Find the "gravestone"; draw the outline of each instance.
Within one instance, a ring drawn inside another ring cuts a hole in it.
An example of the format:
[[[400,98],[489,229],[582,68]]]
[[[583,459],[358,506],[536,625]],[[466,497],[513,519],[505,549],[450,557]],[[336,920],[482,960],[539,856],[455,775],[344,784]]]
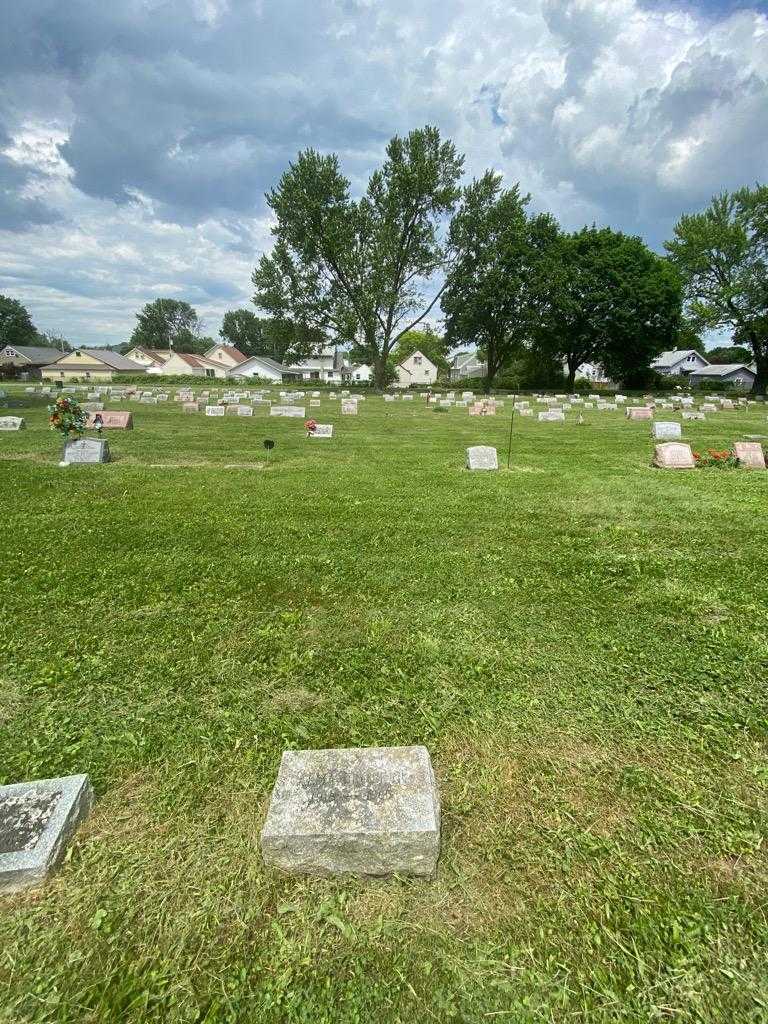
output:
[[[140,400],[142,404],[151,404],[158,405],[158,398],[153,396],[147,396],[143,395]]]
[[[301,418],[305,418],[305,408],[303,407],[290,405],[272,405],[270,408],[270,416],[294,417]]]
[[[466,468],[470,470],[498,470],[498,458],[496,448],[488,446],[473,446],[466,449]]]
[[[652,424],[651,435],[655,440],[677,440],[681,438],[682,434],[681,426],[678,422],[664,421],[657,421]]]
[[[64,857],[70,840],[79,824],[89,813],[93,798],[87,775],[75,775],[61,778],[14,784],[0,787],[0,891],[17,891],[38,885],[45,881],[51,871]]]
[[[283,755],[260,840],[264,863],[287,872],[310,875],[412,876],[433,877],[440,851],[440,809],[439,796],[428,751],[422,746],[406,747],[287,751]]]
[[[639,406],[635,407],[626,408],[626,415],[629,420],[651,420],[653,417],[653,410],[648,406]]]
[[[217,406],[206,405],[205,410],[205,415],[208,417],[219,417],[225,415],[225,407],[216,405]]]
[[[542,411],[538,412],[538,421],[547,422],[565,422],[565,415],[562,411],[556,410],[550,410],[548,411]]]
[[[310,399],[309,402],[309,407],[312,408],[317,408],[321,406],[321,401],[318,399]]]
[[[703,403],[700,407],[700,411],[704,413],[714,413],[718,411],[718,407],[713,403]]]
[[[84,438],[65,442],[63,457],[61,465],[109,463],[110,459],[109,446],[105,439]]]
[[[198,402],[194,401],[190,402],[185,401],[182,405],[182,409],[185,414],[198,413],[200,408]]]
[[[17,431],[26,428],[24,417],[9,416],[0,417],[0,431]]]
[[[734,453],[739,462],[740,466],[749,469],[766,469],[766,464],[762,445],[758,442],[736,442],[734,445]]]
[[[655,446],[653,465],[658,468],[671,469],[695,469],[695,462],[690,445],[678,442],[666,442]]]
[[[697,420],[702,421],[706,420],[705,412],[695,411],[690,409],[686,409],[681,412],[683,420]]]
[[[341,401],[341,413],[344,415],[357,415],[358,411],[358,405],[357,400],[350,400],[346,399]]]
[[[101,427],[105,429],[133,429],[132,413],[125,411],[120,411],[115,410],[89,414],[87,422],[87,428],[96,428],[96,418],[99,417],[101,421]]]
[[[412,394],[403,394],[402,397],[402,401],[413,401],[414,397]]]
[[[253,410],[252,406],[241,404],[235,407],[237,410],[237,415],[241,417],[253,417]]]
[[[332,438],[333,434],[333,424],[316,424],[314,431],[310,432],[308,436],[315,438]]]
[[[104,411],[104,402],[99,402],[94,401],[92,402],[86,402],[81,404],[81,409],[85,412],[91,413],[100,412]]]

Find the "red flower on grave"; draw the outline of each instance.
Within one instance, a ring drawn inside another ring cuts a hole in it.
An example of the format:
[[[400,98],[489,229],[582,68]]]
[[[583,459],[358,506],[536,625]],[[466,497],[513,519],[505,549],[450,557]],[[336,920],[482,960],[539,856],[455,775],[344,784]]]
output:
[[[308,433],[314,433],[317,427],[317,423],[314,419],[310,419],[304,422],[305,427]]]

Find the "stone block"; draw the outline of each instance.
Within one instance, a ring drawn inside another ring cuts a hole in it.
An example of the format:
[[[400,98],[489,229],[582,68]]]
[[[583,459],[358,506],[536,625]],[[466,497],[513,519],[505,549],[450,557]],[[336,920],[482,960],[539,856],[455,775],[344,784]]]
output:
[[[291,751],[284,752],[260,841],[265,864],[291,873],[315,875],[352,874],[366,876],[408,875],[433,877],[440,851],[440,809],[438,792],[428,751],[422,746]]]
[[[0,787],[0,891],[16,891],[42,884],[64,855],[70,840],[80,822],[86,818],[92,805],[93,795],[87,775],[75,775],[61,778],[21,783]]]

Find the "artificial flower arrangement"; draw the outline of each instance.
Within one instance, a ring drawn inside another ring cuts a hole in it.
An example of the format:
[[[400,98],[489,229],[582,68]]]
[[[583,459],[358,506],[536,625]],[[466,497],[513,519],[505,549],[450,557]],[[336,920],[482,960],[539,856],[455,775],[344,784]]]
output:
[[[317,427],[317,423],[314,419],[310,419],[305,421],[304,425],[307,432],[307,437],[311,436],[315,431]]]
[[[733,451],[726,449],[720,450],[712,449],[708,449],[703,453],[693,452],[693,457],[697,468],[707,468],[711,467],[720,468],[738,468],[739,462]]]
[[[65,396],[59,396],[53,405],[48,406],[50,429],[59,432],[65,440],[79,437],[85,429],[87,421],[87,414],[75,400]]]

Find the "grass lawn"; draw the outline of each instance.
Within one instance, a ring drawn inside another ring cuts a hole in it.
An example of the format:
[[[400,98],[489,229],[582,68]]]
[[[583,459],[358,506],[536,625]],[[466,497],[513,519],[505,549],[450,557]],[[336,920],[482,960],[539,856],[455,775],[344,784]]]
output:
[[[506,447],[510,411],[484,419],[371,397],[349,418],[327,399],[313,417],[336,425],[334,440],[306,440],[300,419],[185,416],[179,406],[109,405],[133,410],[136,430],[107,432],[115,463],[59,469],[60,443],[47,429],[44,401],[26,400],[27,431],[0,434],[0,501],[4,510],[0,563],[0,784],[87,771],[99,800],[56,878],[41,891],[0,899],[0,1021],[386,1024],[424,1022],[768,1021],[766,678],[768,674],[768,474],[719,470],[669,472],[650,469],[649,424],[589,411],[583,426],[516,419],[511,470],[466,473],[463,450],[472,443]],[[256,842],[283,749],[424,743],[432,754],[443,801],[443,852],[435,882],[296,879],[263,871]],[[683,424],[693,448],[724,447],[748,434],[768,434],[765,406]],[[278,442],[267,466],[260,441],[267,436]]]

